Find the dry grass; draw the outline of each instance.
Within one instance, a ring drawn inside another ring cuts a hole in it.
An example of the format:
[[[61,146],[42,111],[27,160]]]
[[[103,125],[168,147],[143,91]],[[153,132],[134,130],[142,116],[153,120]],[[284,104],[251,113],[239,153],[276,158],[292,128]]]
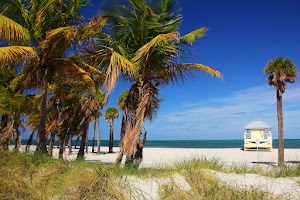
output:
[[[270,199],[276,199],[273,195],[254,188],[240,188],[231,186],[221,182],[209,173],[207,173],[207,169],[225,172],[244,173],[256,173],[261,174],[262,170],[245,166],[233,166],[230,168],[224,166],[223,162],[217,159],[209,159],[205,158],[193,159],[179,163],[173,168],[163,169],[155,168],[143,169],[139,169],[131,167],[122,167],[115,165],[109,165],[80,161],[71,161],[55,160],[47,156],[37,155],[28,155],[15,152],[0,151],[0,193],[1,199],[88,199],[128,199],[128,194],[125,192],[131,189],[120,180],[130,176],[135,176],[146,180],[150,178],[166,178],[176,173],[184,177],[192,189],[189,191],[184,190],[174,183],[161,185],[159,189],[159,194],[162,199],[243,199],[247,200]],[[281,169],[275,168],[264,173],[270,176],[299,176],[299,166],[290,166]]]
[[[114,181],[115,177],[106,168],[101,165],[93,163],[88,163],[81,161],[71,162],[60,160],[54,160],[46,156],[26,155],[18,153],[11,153],[3,151],[0,151],[0,195],[2,199],[125,199],[124,195],[120,192],[120,185]]]

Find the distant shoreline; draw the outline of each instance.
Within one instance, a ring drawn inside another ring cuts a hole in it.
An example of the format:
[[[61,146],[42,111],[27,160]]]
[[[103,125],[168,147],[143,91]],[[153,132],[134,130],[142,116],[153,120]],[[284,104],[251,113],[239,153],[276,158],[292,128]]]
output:
[[[236,140],[146,140],[145,147],[146,148],[243,148],[244,143],[242,139],[238,139]],[[285,139],[285,149],[295,149],[300,148],[300,139]],[[108,147],[109,140],[101,140],[101,146],[104,147]],[[277,139],[273,139],[273,148],[277,149],[278,145],[278,141]],[[114,147],[118,147],[119,145],[119,140],[114,140]],[[22,145],[26,145],[27,141],[28,140],[22,140]],[[89,140],[88,146],[92,147],[92,140]],[[72,146],[75,146],[76,140],[72,140]],[[80,144],[80,140],[77,145],[79,146]],[[95,145],[96,147],[97,143],[95,140]],[[55,146],[57,146],[58,145],[56,141]],[[35,140],[33,144],[37,144],[35,142]]]

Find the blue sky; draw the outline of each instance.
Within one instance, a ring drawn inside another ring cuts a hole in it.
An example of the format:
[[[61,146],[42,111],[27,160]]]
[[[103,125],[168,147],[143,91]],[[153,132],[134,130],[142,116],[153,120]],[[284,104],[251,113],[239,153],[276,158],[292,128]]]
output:
[[[159,88],[162,101],[157,116],[152,123],[146,122],[144,126],[148,130],[148,140],[192,139],[242,139],[245,125],[255,120],[261,120],[273,126],[274,138],[277,138],[277,127],[276,94],[275,89],[268,85],[263,70],[268,61],[276,57],[281,56],[291,58],[299,67],[300,61],[300,14],[299,9],[300,1],[296,0],[212,0],[207,1],[181,0],[179,2],[182,9],[183,21],[180,31],[182,35],[203,26],[209,28],[206,36],[197,41],[190,51],[190,55],[186,56],[185,61],[205,64],[222,72],[225,80],[220,80],[202,72],[196,72],[196,79],[189,79],[183,84]],[[300,138],[300,82],[298,78],[293,85],[288,84],[286,92],[283,96],[284,124],[285,138],[295,139]],[[120,81],[111,96],[108,106],[117,107],[116,99],[124,89],[129,89],[130,84]],[[88,18],[97,13],[100,1],[92,1],[93,6],[84,9],[84,14]],[[101,117],[101,139],[109,139],[109,125]],[[119,139],[121,116],[115,120],[115,138]]]

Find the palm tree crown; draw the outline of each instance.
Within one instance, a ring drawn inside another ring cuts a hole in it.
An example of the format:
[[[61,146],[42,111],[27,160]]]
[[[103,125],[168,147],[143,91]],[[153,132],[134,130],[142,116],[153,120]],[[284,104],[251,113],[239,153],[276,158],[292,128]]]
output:
[[[108,108],[105,113],[105,119],[108,120],[114,119],[119,117],[119,112],[117,108],[111,107],[112,108]]]
[[[292,61],[291,59],[286,59],[282,57],[279,57],[274,59],[269,62],[268,63],[264,70],[265,74],[269,74],[268,81],[269,85],[273,86],[282,94],[286,91],[286,86],[285,82],[294,83],[298,75],[298,72],[296,66]]]

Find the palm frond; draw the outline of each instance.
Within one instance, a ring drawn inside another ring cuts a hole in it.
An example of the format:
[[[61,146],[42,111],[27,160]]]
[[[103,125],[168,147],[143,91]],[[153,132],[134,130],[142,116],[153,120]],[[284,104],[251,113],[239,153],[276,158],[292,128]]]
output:
[[[8,42],[15,43],[24,43],[22,44],[29,43],[31,40],[31,38],[29,30],[28,30],[19,24],[5,16],[1,14],[0,15],[0,39]]]
[[[184,41],[188,43],[190,45],[192,45],[194,42],[196,38],[200,38],[200,37],[204,36],[205,32],[206,34],[207,28],[203,28],[205,27],[198,29],[191,32],[181,37],[180,40],[181,42]]]
[[[155,37],[149,42],[138,49],[135,55],[132,59],[132,62],[135,63],[142,59],[144,57],[149,57],[150,53],[151,55],[151,50],[156,47],[167,46],[171,40],[172,41],[179,39],[178,38],[178,34],[174,32],[170,32],[172,33],[162,34],[158,35]],[[176,53],[175,50],[174,53]]]
[[[10,46],[6,47],[0,47],[0,61],[5,64],[13,63],[17,63],[17,62],[29,60],[33,59],[37,59],[38,57],[37,53],[34,48],[26,46]]]
[[[166,73],[167,74],[162,74],[162,76],[167,75],[164,77],[168,77],[167,80],[168,83],[168,79],[172,82],[178,82],[178,80],[184,81],[186,75],[193,75],[192,69],[193,70],[197,70],[207,72],[207,73],[220,79],[224,79],[223,78],[222,74],[218,71],[205,65],[201,64],[186,63],[184,64],[180,64],[165,68],[164,73]]]
[[[135,65],[131,62],[125,58],[125,57],[114,51],[113,50],[111,57],[109,66],[108,66],[106,74],[107,74],[104,84],[107,88],[105,89],[107,90],[106,94],[105,103],[107,99],[109,94],[111,93],[114,88],[116,84],[121,71],[121,70],[130,75],[133,75],[136,70]]]
[[[54,51],[63,52],[69,48],[70,48],[76,36],[76,28],[71,26],[66,26],[68,27],[61,27],[51,30],[48,32],[47,32],[45,40],[43,40],[42,47],[46,49],[49,49],[51,55]]]
[[[91,21],[85,25],[84,25],[78,29],[79,35],[80,35],[80,39],[82,40],[86,39],[95,34],[99,34],[101,33],[103,28],[107,21],[108,17],[107,15],[102,15],[95,17],[89,20]]]

